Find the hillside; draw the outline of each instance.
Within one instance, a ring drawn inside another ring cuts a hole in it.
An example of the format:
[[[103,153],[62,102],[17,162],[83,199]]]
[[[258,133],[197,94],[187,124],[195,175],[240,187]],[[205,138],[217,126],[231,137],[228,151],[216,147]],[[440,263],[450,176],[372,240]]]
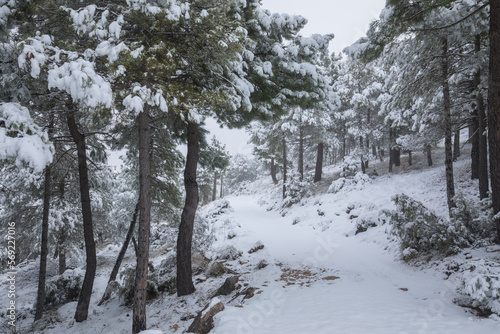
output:
[[[447,212],[444,188],[444,169],[437,151],[434,167],[426,167],[418,154],[411,169],[403,160],[403,166],[392,174],[385,173],[386,162],[374,164],[369,171],[377,170],[378,176],[348,183],[335,193],[326,192],[333,180],[338,178],[339,166],[329,166],[323,183],[312,187],[299,202],[286,209],[281,209],[280,186],[274,186],[269,178],[260,179],[249,186],[245,195],[232,195],[203,207],[199,212],[204,219],[206,243],[200,246],[204,256],[197,262],[196,293],[180,298],[167,288],[148,303],[148,327],[151,333],[181,333],[188,328],[196,314],[211,301],[213,296],[228,277],[239,276],[236,290],[225,296],[217,296],[226,308],[215,316],[213,334],[245,333],[464,333],[498,333],[499,315],[481,313],[474,303],[474,293],[467,295],[471,280],[482,273],[479,268],[491,269],[488,277],[498,277],[489,290],[494,292],[500,270],[500,246],[486,243],[480,247],[464,249],[450,257],[416,258],[409,264],[401,260],[401,251],[397,238],[393,235],[384,210],[395,210],[392,196],[404,193],[441,215]],[[82,323],[75,323],[72,316],[77,302],[70,302],[52,309],[35,327],[35,333],[130,333],[132,309],[117,294],[101,306],[97,306],[118,250],[118,246],[108,245],[98,253],[99,267],[88,320]],[[33,313],[30,309],[36,298],[37,261],[20,266],[18,277],[19,299],[23,316],[18,319],[18,330],[24,333],[32,332]],[[159,276],[171,277],[174,273],[169,265],[173,256],[172,236],[166,231],[163,244],[153,242],[152,263]],[[458,187],[465,197],[475,193],[476,183],[468,180],[469,160],[465,152],[455,166]],[[129,250],[123,267],[131,268],[135,260],[133,250]],[[223,263],[222,272],[216,273],[215,263]],[[499,295],[492,297],[494,307],[499,305]],[[77,276],[79,269],[66,271]],[[0,279],[7,282],[4,273]],[[7,297],[1,295],[0,303]]]

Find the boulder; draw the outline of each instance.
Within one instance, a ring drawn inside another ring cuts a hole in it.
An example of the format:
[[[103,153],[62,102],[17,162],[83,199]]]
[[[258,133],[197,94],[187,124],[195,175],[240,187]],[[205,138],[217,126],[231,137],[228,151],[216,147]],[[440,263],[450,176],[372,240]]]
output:
[[[186,333],[204,334],[208,334],[213,327],[213,317],[218,313],[224,310],[224,305],[216,296],[203,310],[198,313],[193,322],[188,329]]]
[[[226,296],[231,294],[235,289],[237,283],[239,279],[239,276],[233,276],[227,278],[224,283],[218,290],[215,295],[215,296],[219,296],[223,295]]]

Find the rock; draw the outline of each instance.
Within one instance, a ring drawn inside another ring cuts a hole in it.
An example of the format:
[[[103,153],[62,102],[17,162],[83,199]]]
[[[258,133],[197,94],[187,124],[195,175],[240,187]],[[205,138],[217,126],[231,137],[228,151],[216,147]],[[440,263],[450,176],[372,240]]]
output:
[[[220,287],[214,297],[222,295],[226,296],[231,294],[235,289],[237,283],[239,279],[239,276],[234,276],[227,278],[222,286]]]
[[[203,334],[208,334],[213,327],[213,317],[218,313],[224,310],[224,304],[217,298],[213,298],[211,302],[200,312],[198,314],[186,332],[188,333]]]
[[[255,246],[247,252],[250,254],[254,253],[264,248],[264,245],[262,243],[258,242],[257,242]]]
[[[323,280],[333,281],[339,279],[340,279],[340,277],[334,276],[326,276],[328,277],[324,277]]]
[[[226,269],[223,263],[221,262],[213,262],[209,267],[206,274],[210,277],[218,277],[222,275],[226,272]]]
[[[263,260],[260,261],[257,265],[257,269],[262,269],[268,266],[268,265],[267,261],[263,259]]]

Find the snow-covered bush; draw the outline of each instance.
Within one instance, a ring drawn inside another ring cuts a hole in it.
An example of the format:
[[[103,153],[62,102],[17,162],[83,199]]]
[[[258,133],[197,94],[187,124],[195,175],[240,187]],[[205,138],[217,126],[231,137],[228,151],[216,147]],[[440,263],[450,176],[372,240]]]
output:
[[[237,249],[232,245],[228,245],[219,249],[217,252],[216,259],[223,260],[228,260],[230,261],[238,259],[242,254],[243,252]]]
[[[465,270],[461,280],[459,291],[469,296],[472,300],[472,306],[477,307],[481,309],[490,311],[500,316],[500,263],[481,259],[467,261],[464,267]]]
[[[492,219],[490,210],[483,210],[490,206],[489,200],[486,200],[479,204],[471,200],[466,198],[461,192],[454,197],[456,208],[452,209],[452,220],[455,226],[462,226],[462,235],[470,245],[479,246],[490,240],[495,234],[495,226]]]
[[[355,189],[363,189],[364,185],[371,182],[371,178],[368,175],[358,171],[355,175],[347,177],[341,177],[337,180],[333,181],[328,190],[328,193],[337,193],[342,190],[349,191]]]
[[[300,174],[293,174],[287,182],[286,185],[286,193],[285,191],[286,196],[283,202],[283,207],[288,208],[295,204],[300,203],[304,197],[310,196],[310,188],[313,183],[311,177],[304,176],[303,180],[300,180]]]
[[[403,260],[409,260],[420,255],[429,255],[433,253],[441,254],[446,256],[455,254],[462,248],[469,245],[462,235],[464,229],[460,222],[448,221],[443,218],[438,216],[419,202],[404,194],[397,195],[392,198],[396,205],[396,211],[386,211],[385,213],[392,227],[391,233],[399,239],[401,246]]]
[[[342,164],[342,172],[340,173],[340,177],[343,178],[349,179],[350,178],[354,178],[354,177],[359,171],[358,163],[359,165],[360,161],[356,160],[350,156],[346,156]]]
[[[73,301],[77,301],[83,281],[84,273],[82,270],[77,268],[78,269],[68,269],[61,275],[56,276],[49,281],[46,285],[46,290],[45,305],[48,306],[53,307]]]
[[[120,298],[123,298],[125,304],[130,305],[133,303],[135,278],[136,274],[136,269],[131,267],[127,267],[122,271],[120,273],[120,277],[123,282],[122,287],[119,293]],[[146,300],[150,300],[156,298],[158,295],[158,275],[155,269],[151,263],[149,263],[148,277],[147,281],[146,294]]]

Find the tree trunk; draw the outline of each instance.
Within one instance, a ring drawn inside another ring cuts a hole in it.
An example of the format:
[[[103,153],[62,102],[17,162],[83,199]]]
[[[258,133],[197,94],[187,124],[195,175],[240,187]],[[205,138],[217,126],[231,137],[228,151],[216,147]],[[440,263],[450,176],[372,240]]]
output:
[[[393,132],[392,128],[390,128],[389,133],[389,172],[392,173],[393,171],[394,158],[392,146],[393,138]]]
[[[490,0],[490,22],[489,33],[490,49],[489,72],[488,113],[488,128],[489,142],[490,162],[491,190],[493,209],[495,216],[496,214],[495,222],[497,230],[497,241],[500,243],[500,207],[500,0]]]
[[[471,144],[471,179],[479,179],[479,133],[478,110],[477,105],[475,109],[471,115],[471,122],[469,128],[469,140]]]
[[[182,296],[190,294],[194,292],[195,288],[192,281],[192,272],[191,251],[195,214],[198,206],[199,198],[199,192],[196,178],[197,174],[197,168],[199,156],[199,142],[200,138],[199,125],[195,123],[189,122],[187,128],[187,135],[188,145],[185,170],[184,173],[184,182],[186,194],[185,206],[182,212],[177,243],[177,292],[178,296]]]
[[[442,37],[442,73],[443,105],[443,116],[445,131],[445,159],[446,181],[447,197],[448,207],[451,215],[452,208],[456,207],[454,200],[455,194],[453,168],[453,157],[452,134],[451,105],[450,90],[448,78],[448,70],[449,66],[448,59],[448,42],[447,37]]]
[[[400,165],[401,167],[401,150],[399,149],[394,149],[393,151],[394,157],[393,159],[395,166],[399,167]]]
[[[58,257],[58,265],[59,275],[61,275],[65,272],[67,268],[66,261],[66,253],[64,243],[65,243],[66,235],[66,229],[63,227],[59,232],[57,249]]]
[[[70,109],[67,120],[69,131],[77,148],[79,176],[79,180],[82,210],[84,239],[86,252],[86,270],[82,287],[79,297],[75,314],[75,322],[81,322],[87,319],[89,306],[96,272],[96,249],[94,237],[90,193],[86,149],[85,136],[79,132],[78,127],[73,113]]]
[[[41,235],[40,258],[39,276],[35,316],[35,321],[41,319],[43,314],[45,299],[45,288],[47,264],[49,219],[51,195],[51,165],[48,165],[45,170],[44,181],[43,209],[42,218],[42,231]],[[54,125],[54,114],[51,112],[48,130],[49,140],[52,140]]]
[[[457,161],[460,156],[461,156],[460,147],[460,131],[459,129],[455,131],[454,137],[453,156],[453,161]]]
[[[477,130],[476,128],[475,142],[477,142],[477,179],[479,179],[479,187],[480,199],[484,199],[488,197],[489,187],[488,162],[488,151],[486,131],[487,126],[486,123],[486,114],[483,95],[481,91],[481,71],[479,68],[474,75],[474,85],[477,91],[476,96],[476,100],[477,108],[475,112],[476,116]],[[481,39],[480,35],[476,35],[475,48],[476,53],[480,53]]]
[[[410,150],[408,150],[408,160],[409,166],[412,166],[413,163],[412,158],[412,151]]]
[[[372,155],[375,157],[377,157],[377,149],[376,145],[372,145]]]
[[[121,249],[119,253],[107,284],[107,288],[111,282],[116,280],[117,275],[122,262],[125,255],[134,232],[135,227],[139,210],[140,201],[136,205],[130,225]],[[99,306],[103,304],[107,300],[110,298],[110,291],[106,288],[105,292],[101,300],[98,305]]]
[[[223,174],[225,173],[221,172],[220,177],[220,198],[223,198]]]
[[[217,188],[218,173],[219,172],[215,171],[214,176],[213,188],[212,195],[212,201],[214,201],[216,200]]]
[[[365,174],[366,174],[366,170],[365,161],[364,163],[363,159],[361,159],[361,165],[362,173]]]
[[[278,184],[278,180],[276,174],[277,173],[276,170],[275,158],[273,156],[271,159],[271,174],[272,180],[275,185]]]
[[[318,182],[321,181],[322,177],[322,171],[324,155],[324,142],[319,142],[317,148],[317,156],[315,172],[314,182]]]
[[[302,181],[304,177],[304,141],[303,130],[304,129],[300,128],[299,133],[299,143],[298,162],[298,170],[300,177],[300,181]]]
[[[286,192],[287,174],[287,164],[286,145],[286,141],[284,138],[282,141],[283,159],[283,192],[282,196],[284,200],[286,197]]]
[[[137,249],[137,261],[134,287],[133,314],[132,332],[135,334],[146,329],[146,304],[147,284],[149,253],[150,230],[151,210],[151,164],[150,160],[151,156],[150,143],[151,137],[150,118],[147,104],[145,104],[144,110],[140,113],[138,118],[139,124],[139,211],[139,217]]]
[[[432,149],[431,145],[427,145],[425,149],[426,154],[427,158],[428,166],[433,166],[432,153]]]

